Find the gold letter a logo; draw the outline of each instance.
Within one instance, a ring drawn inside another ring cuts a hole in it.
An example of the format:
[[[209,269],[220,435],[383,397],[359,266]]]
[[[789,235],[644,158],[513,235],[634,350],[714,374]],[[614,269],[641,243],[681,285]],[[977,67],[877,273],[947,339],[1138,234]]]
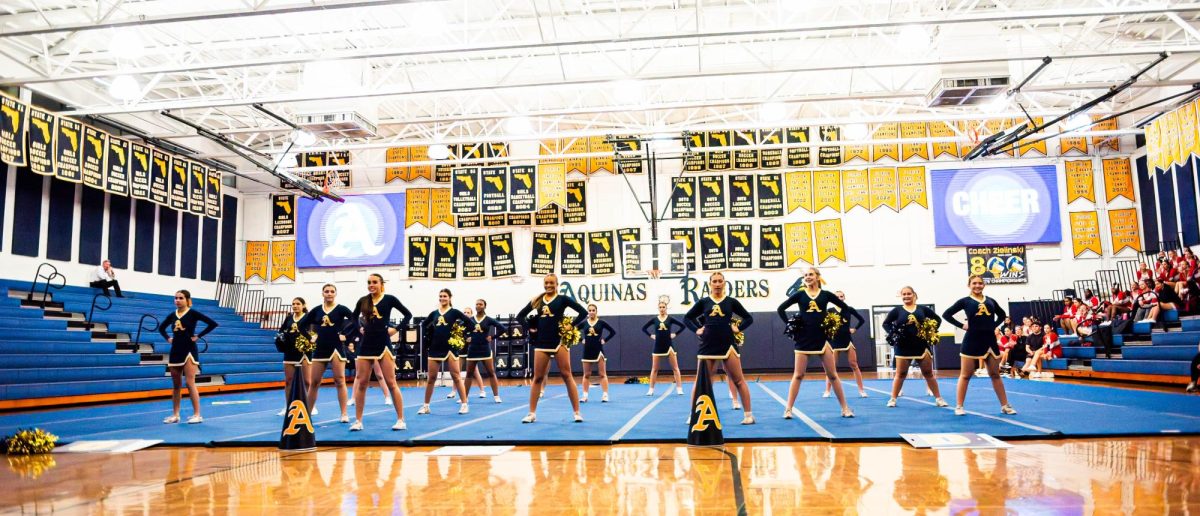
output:
[[[701,432],[707,430],[710,422],[720,431],[722,427],[713,402],[710,396],[706,395],[697,396],[696,404],[693,410],[697,415],[696,422],[692,427],[692,431]]]
[[[302,427],[307,428],[308,432],[313,433],[314,431],[308,412],[302,401],[296,400],[289,405],[287,416],[289,423],[287,428],[284,432],[285,437],[297,434]]]

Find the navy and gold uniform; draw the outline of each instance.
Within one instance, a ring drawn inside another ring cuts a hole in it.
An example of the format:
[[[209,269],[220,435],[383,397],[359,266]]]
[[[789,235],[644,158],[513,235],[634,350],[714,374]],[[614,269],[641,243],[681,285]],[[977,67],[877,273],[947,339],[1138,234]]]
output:
[[[673,342],[672,335],[678,335],[686,326],[669,315],[664,319],[659,316],[655,316],[644,324],[642,328],[643,333],[654,338],[654,347],[652,352],[652,356],[666,356],[676,352],[673,347]]]
[[[294,318],[294,314],[289,314],[286,318],[279,329],[278,337],[276,339],[276,346],[277,350],[283,353],[283,364],[288,365],[301,365],[311,361],[311,357],[309,353],[302,353],[296,349],[296,342],[297,338],[301,333],[301,327]]]
[[[170,314],[160,325],[158,329],[163,338],[169,340],[171,344],[168,360],[168,366],[176,367],[183,366],[189,361],[199,366],[197,343],[192,340],[193,335],[198,339],[203,337],[218,327],[216,322],[198,311],[189,308],[180,316],[177,311]],[[196,327],[199,322],[204,322],[207,327],[202,331],[196,334]],[[173,333],[169,339],[167,331],[169,327]]]
[[[617,333],[607,322],[597,319],[595,324],[588,320],[582,322],[577,325],[581,332],[584,346],[582,362],[594,363],[602,359],[607,360],[603,352],[603,344],[611,339]]]
[[[700,328],[704,329],[700,337],[699,359],[725,359],[733,355],[739,356],[734,340],[733,319],[735,315],[741,319],[739,329],[743,331],[752,325],[753,319],[736,298],[727,296],[718,301],[709,296],[700,300],[685,314],[684,318],[688,328],[695,332]]]
[[[941,324],[942,320],[933,310],[924,306],[918,306],[911,312],[902,306],[897,306],[890,311],[883,322],[882,327],[887,333],[899,332],[899,339],[894,350],[895,358],[919,360],[930,356],[928,343],[918,336],[918,331],[926,320],[932,319]]]
[[[316,332],[316,348],[312,354],[311,361],[316,362],[328,362],[332,360],[347,362],[348,355],[345,350],[345,343],[338,336],[343,335],[347,337],[347,342],[353,336],[357,327],[357,319],[347,307],[339,304],[329,311],[325,310],[324,306],[319,306],[309,311],[298,323],[299,328],[306,331],[311,330]]]
[[[586,309],[574,300],[562,295],[556,295],[548,301],[542,295],[538,299],[536,308],[532,300],[517,314],[517,320],[526,321],[527,333],[532,332],[531,338],[535,351],[553,353],[560,350],[559,324],[565,315],[565,309],[570,308],[578,314],[572,322],[576,326],[586,318]],[[530,320],[526,319],[531,313],[535,315]]]
[[[379,300],[371,305],[371,310],[364,314],[357,303],[351,318],[361,321],[362,333],[361,344],[357,350],[357,359],[377,360],[383,358],[385,353],[394,359],[395,356],[390,347],[390,338],[387,330],[392,327],[390,323],[391,312],[396,309],[402,316],[402,321],[394,327],[402,331],[408,324],[412,317],[411,312],[395,297],[389,294],[384,294]]]
[[[985,296],[982,300],[968,296],[961,299],[942,313],[944,320],[961,329],[964,325],[953,316],[962,310],[966,315],[967,329],[964,337],[960,356],[968,358],[984,358],[989,355],[999,358],[1000,354],[994,331],[996,327],[1008,316],[994,299]]]
[[[827,313],[828,307],[831,303],[840,309],[843,314],[850,310],[848,306],[835,295],[822,289],[815,297],[810,296],[806,289],[801,288],[778,307],[777,312],[786,325],[788,321],[787,309],[793,305],[798,305],[800,310],[799,314],[802,323],[799,336],[795,339],[794,354],[822,354],[828,346],[825,331],[822,325]]]
[[[462,312],[454,308],[448,308],[444,313],[439,310],[432,311],[426,319],[422,322],[422,326],[429,337],[430,344],[427,355],[429,359],[434,361],[457,360],[458,356],[450,347],[449,342],[453,326],[458,323],[464,326],[464,341],[467,335],[465,330],[468,320]]]
[[[854,348],[850,331],[851,327],[849,319],[854,319],[858,322],[852,327],[856,331],[865,324],[865,319],[861,316],[857,310],[852,307],[847,306],[846,310],[841,310],[840,314],[843,318],[843,323],[839,328],[832,342],[832,349],[835,351],[845,351]]]
[[[485,316],[481,318],[467,318],[466,335],[468,339],[467,360],[472,361],[491,360],[493,356],[488,337],[494,334],[498,335],[507,331],[506,327],[490,316]]]

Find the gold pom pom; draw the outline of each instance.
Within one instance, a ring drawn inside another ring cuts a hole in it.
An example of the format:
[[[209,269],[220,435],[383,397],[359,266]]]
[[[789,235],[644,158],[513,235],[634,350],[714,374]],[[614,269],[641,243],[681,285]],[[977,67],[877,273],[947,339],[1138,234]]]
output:
[[[11,455],[28,455],[50,453],[54,448],[59,438],[55,435],[38,428],[32,429],[21,429],[14,435],[5,439],[4,441],[6,452]]]
[[[734,334],[734,342],[736,346],[741,347],[745,341],[745,337],[744,333],[740,331],[736,331]],[[731,321],[731,325],[735,330],[739,329],[740,325],[743,321],[739,318],[735,317]]]
[[[822,327],[828,339],[833,340],[841,326],[844,324],[844,320],[838,313],[830,311],[826,313],[825,317],[822,322]]]
[[[564,318],[560,320],[559,329],[560,344],[569,348],[579,343],[581,335],[579,330],[572,324],[570,319],[564,317]]]
[[[930,345],[936,345],[939,340],[938,331],[939,325],[937,321],[931,318],[926,318],[918,328],[917,333],[918,337],[925,341]]]
[[[300,332],[295,341],[295,347],[300,353],[307,354],[313,352],[316,348],[314,339],[304,332]]]
[[[451,334],[448,343],[451,349],[457,352],[462,351],[465,347],[465,343],[464,334],[465,330],[464,325],[455,323],[451,329]]]

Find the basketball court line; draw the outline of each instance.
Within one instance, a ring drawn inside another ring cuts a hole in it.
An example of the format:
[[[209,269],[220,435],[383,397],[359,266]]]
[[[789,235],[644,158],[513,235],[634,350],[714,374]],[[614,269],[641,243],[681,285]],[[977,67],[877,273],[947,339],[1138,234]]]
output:
[[[830,439],[836,438],[834,435],[798,408],[792,408],[792,414],[803,422],[813,430],[823,437]],[[787,405],[786,400],[767,387],[765,383],[757,383],[758,386],[778,402],[786,409]]]
[[[426,433],[412,438],[413,441],[427,438],[447,432],[468,426],[516,411],[523,409],[528,409],[528,405],[519,405],[508,409],[489,415],[472,419],[455,424],[448,427]],[[568,395],[565,393],[553,396],[548,399],[557,399]]]
[[[221,442],[229,442],[251,437],[276,433],[279,430],[272,430],[222,439]],[[373,415],[384,413],[394,413],[394,407],[390,408],[382,409],[370,412],[364,412],[364,416]],[[338,418],[315,422],[316,426],[340,422],[340,416]],[[424,402],[403,405],[403,409],[419,408]],[[437,400],[431,401],[430,405],[452,400],[449,398],[443,398]],[[405,418],[407,422],[407,415]]]
[[[656,406],[674,393],[669,387],[664,393],[647,405],[624,425],[608,438],[611,441],[618,441],[626,435],[630,431]]]
[[[1041,398],[1099,406],[1111,408],[1123,409],[1130,408],[1127,406],[1116,405],[1068,398],[1034,394],[1010,390],[1006,388],[1006,392],[1010,394],[1015,394],[1025,396]],[[1195,419],[1200,420],[1200,416],[1177,413],[1163,412],[1158,414],[1190,419]]]
[[[965,410],[966,414],[973,415],[1013,425],[1048,434],[1057,434],[1061,432],[1018,421],[981,413],[969,410]],[[941,407],[937,407],[936,403],[920,399],[913,397],[904,399],[911,401],[948,410],[953,410],[953,406]],[[864,387],[868,390],[889,396],[892,393],[870,387]],[[848,383],[844,379],[842,383]]]

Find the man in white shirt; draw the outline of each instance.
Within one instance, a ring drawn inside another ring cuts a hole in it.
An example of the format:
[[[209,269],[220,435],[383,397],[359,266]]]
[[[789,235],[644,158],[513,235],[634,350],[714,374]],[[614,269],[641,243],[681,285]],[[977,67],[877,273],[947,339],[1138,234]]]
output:
[[[112,268],[109,260],[104,260],[101,265],[93,272],[90,283],[90,287],[103,289],[106,296],[110,295],[107,288],[112,287],[119,298],[123,298],[121,290],[115,276],[115,272]]]

